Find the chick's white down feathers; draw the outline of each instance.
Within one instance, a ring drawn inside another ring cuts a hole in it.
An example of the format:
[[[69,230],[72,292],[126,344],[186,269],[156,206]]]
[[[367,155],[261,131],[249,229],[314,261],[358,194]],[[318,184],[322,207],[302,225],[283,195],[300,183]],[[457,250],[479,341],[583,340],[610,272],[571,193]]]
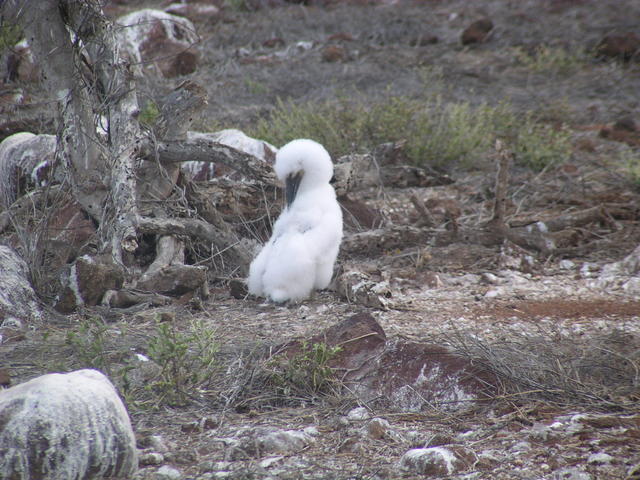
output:
[[[272,236],[251,264],[248,280],[248,291],[253,295],[266,297],[275,302],[298,301],[308,298],[313,289],[325,289],[330,283],[342,236],[342,213],[333,188],[329,183],[333,174],[333,166],[330,156],[323,146],[313,140],[299,139],[286,144],[278,151],[274,167],[277,177],[286,184],[287,205],[273,226]]]

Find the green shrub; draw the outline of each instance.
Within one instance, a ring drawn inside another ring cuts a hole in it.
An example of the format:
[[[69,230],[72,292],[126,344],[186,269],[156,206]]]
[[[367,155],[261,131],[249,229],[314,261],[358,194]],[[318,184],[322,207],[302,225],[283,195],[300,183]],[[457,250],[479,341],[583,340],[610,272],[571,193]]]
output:
[[[108,339],[108,326],[98,317],[93,317],[81,320],[77,329],[69,331],[66,336],[65,342],[72,350],[72,355],[79,363],[82,368],[91,368],[98,369],[109,376],[111,362],[107,347]]]
[[[191,323],[186,331],[180,331],[172,321],[167,322],[157,322],[156,333],[150,340],[148,346],[148,354],[150,359],[160,367],[159,378],[149,387],[161,394],[159,403],[166,401],[170,403],[182,403],[189,395],[189,390],[198,387],[210,381],[218,365],[217,356],[219,347],[214,330],[208,327],[201,321]]]
[[[287,397],[312,399],[320,395],[335,393],[337,382],[333,369],[328,364],[341,350],[341,346],[331,347],[324,343],[317,343],[309,344],[305,341],[301,345],[301,351],[285,361],[280,358],[271,363],[269,383],[276,389],[276,396],[285,398]]]
[[[485,104],[474,106],[467,102],[445,104],[439,95],[425,101],[396,96],[383,99],[372,105],[366,105],[359,101],[351,102],[343,100],[318,104],[299,104],[279,102],[269,117],[259,120],[249,134],[280,146],[296,138],[311,138],[323,144],[334,157],[360,151],[370,151],[381,143],[405,140],[405,151],[410,161],[417,165],[427,165],[451,170],[457,167],[470,168],[486,163],[496,138],[506,138],[516,151],[518,162],[538,171],[551,163],[565,160],[571,152],[568,133],[565,128],[555,129],[535,121],[531,115],[518,116],[504,103],[493,106]]]
[[[3,53],[7,50],[12,48],[21,40],[23,36],[23,32],[19,26],[10,24],[6,24],[1,18],[0,20],[0,53]]]
[[[536,48],[533,52],[529,52],[519,47],[514,47],[513,52],[515,57],[518,62],[530,71],[538,73],[563,74],[568,74],[585,65],[589,57],[583,48],[574,51],[570,51],[562,47],[544,46],[544,45]]]

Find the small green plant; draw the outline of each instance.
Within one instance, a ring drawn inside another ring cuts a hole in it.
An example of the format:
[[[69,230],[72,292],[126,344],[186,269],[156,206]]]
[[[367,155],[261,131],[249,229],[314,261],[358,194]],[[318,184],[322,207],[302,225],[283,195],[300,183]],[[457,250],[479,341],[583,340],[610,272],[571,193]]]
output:
[[[246,0],[225,0],[223,5],[233,11],[244,11],[249,10],[249,6],[247,4]]]
[[[264,84],[260,82],[253,80],[249,78],[245,78],[244,81],[246,87],[249,92],[254,95],[263,95],[268,93],[269,91],[268,87]]]
[[[0,19],[0,53],[4,53],[5,51],[14,47],[22,38],[23,34],[21,28],[17,25],[6,24],[5,22]]]
[[[153,128],[155,125],[160,115],[159,109],[155,102],[152,101],[148,101],[140,112],[138,119],[140,123],[144,126],[148,128]]]
[[[148,343],[148,355],[160,368],[159,379],[150,387],[161,392],[162,398],[172,403],[181,403],[188,397],[188,390],[192,388],[199,388],[210,380],[218,364],[217,359],[219,345],[215,337],[215,331],[207,326],[201,321],[194,321],[185,332],[180,332],[173,322],[157,322],[156,333]]]
[[[528,167],[536,171],[540,171],[548,166],[560,163],[566,160],[570,157],[572,150],[569,131],[563,127],[555,129],[549,125],[537,123],[529,116],[518,131],[515,148],[516,158],[519,163]]]
[[[567,74],[585,65],[587,56],[584,50],[569,51],[562,47],[543,46],[545,45],[536,48],[533,52],[529,52],[519,47],[513,48],[514,55],[517,61],[531,71],[539,73]]]
[[[66,336],[65,343],[72,349],[74,358],[80,363],[82,367],[97,369],[108,375],[110,372],[110,367],[109,355],[107,349],[107,337],[108,327],[100,318],[96,317],[81,320],[77,330],[69,331]]]
[[[626,146],[619,154],[620,163],[628,180],[636,191],[640,191],[640,152]]]
[[[333,368],[329,366],[330,361],[341,351],[341,346],[332,347],[322,342],[310,344],[305,341],[301,343],[300,352],[294,355],[285,362],[280,359],[272,365],[271,382],[276,388],[278,395],[283,397],[312,398],[325,394],[333,393],[336,389],[336,380]]]

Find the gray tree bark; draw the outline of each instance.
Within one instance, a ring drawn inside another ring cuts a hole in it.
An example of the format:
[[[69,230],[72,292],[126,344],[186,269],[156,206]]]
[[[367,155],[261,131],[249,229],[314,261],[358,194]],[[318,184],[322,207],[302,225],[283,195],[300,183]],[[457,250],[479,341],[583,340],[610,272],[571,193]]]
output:
[[[22,26],[35,57],[42,68],[44,85],[53,94],[57,109],[58,162],[66,169],[75,197],[87,213],[99,222],[103,246],[109,245],[113,259],[117,264],[123,264],[123,251],[132,252],[137,248],[136,231],[139,217],[136,200],[136,180],[135,169],[141,132],[137,121],[138,104],[129,65],[119,56],[113,25],[103,16],[99,1],[42,0],[35,2],[24,0],[9,0],[3,10],[13,15]],[[103,137],[96,132],[99,124],[107,134]]]

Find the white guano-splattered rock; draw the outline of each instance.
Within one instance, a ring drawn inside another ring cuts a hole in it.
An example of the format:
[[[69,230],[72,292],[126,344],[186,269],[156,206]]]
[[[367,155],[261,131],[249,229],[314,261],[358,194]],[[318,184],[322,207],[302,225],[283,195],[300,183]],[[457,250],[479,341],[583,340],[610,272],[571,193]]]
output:
[[[400,461],[400,469],[410,472],[431,476],[451,475],[460,468],[461,462],[452,451],[446,448],[438,447],[430,448],[418,448],[407,451],[402,457]]]
[[[47,374],[0,392],[0,478],[15,480],[88,480],[108,478],[128,478],[136,472],[138,463],[135,439],[126,409],[107,377],[95,370],[81,370],[65,374]]]

